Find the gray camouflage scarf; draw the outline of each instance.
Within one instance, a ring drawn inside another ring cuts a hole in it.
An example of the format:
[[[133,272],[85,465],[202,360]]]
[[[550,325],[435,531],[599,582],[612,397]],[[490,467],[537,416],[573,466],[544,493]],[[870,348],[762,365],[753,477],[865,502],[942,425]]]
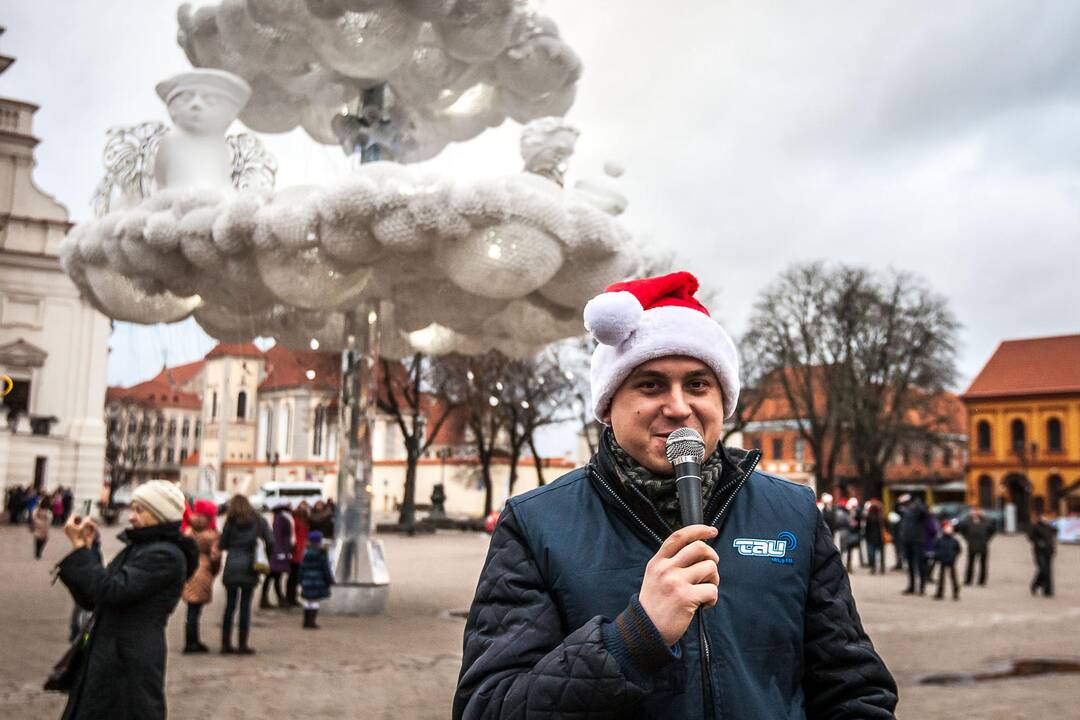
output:
[[[630,483],[637,487],[656,508],[661,518],[672,530],[682,527],[680,516],[676,485],[673,477],[658,476],[632,458],[616,441],[609,427],[603,434],[603,441],[614,462],[615,467],[622,481]],[[707,505],[723,469],[722,454],[718,447],[706,460],[702,468],[703,505]]]

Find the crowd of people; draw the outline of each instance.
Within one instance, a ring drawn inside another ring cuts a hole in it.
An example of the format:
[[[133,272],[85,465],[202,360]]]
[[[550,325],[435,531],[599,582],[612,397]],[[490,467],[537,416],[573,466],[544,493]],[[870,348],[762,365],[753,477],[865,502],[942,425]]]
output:
[[[868,568],[871,574],[886,573],[885,547],[890,544],[895,548],[892,570],[907,573],[907,586],[902,593],[906,595],[925,595],[927,584],[936,585],[935,599],[944,599],[947,580],[953,600],[959,600],[960,590],[955,563],[966,553],[963,586],[985,586],[988,578],[989,545],[998,527],[980,508],[974,507],[959,520],[939,518],[920,498],[908,494],[900,495],[895,510],[885,515],[881,501],[874,499],[862,503],[854,496],[837,503],[831,494],[824,493],[818,502],[824,519],[844,558],[848,573],[854,573],[857,567]],[[1052,559],[1056,551],[1057,531],[1047,514],[1035,516],[1027,534],[1032,546],[1036,572],[1030,586],[1031,594],[1053,595]]]

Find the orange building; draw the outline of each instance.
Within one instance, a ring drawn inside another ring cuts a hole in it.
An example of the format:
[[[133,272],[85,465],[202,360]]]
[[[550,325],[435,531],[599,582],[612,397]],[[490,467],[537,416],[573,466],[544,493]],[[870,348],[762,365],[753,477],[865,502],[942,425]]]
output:
[[[1015,516],[1018,528],[1026,527],[1032,512],[1050,511],[1055,513],[1080,512],[1080,411],[1080,334],[1065,336],[1006,341],[1002,342],[962,397],[969,415],[970,460],[966,476],[967,502],[987,508],[1004,507]]]
[[[924,427],[933,439],[926,442],[913,441],[899,445],[885,470],[884,504],[889,509],[901,494],[908,493],[921,496],[930,505],[940,502],[963,501],[965,492],[964,473],[967,445],[965,407],[953,393],[941,393],[934,398],[932,418],[911,417],[911,425]],[[759,448],[762,452],[761,469],[813,487],[816,457],[799,430],[802,420],[783,394],[778,382],[768,380],[763,384],[767,395],[759,400],[748,393],[747,400],[754,409],[742,429],[741,444],[747,448]],[[816,489],[842,497],[857,491],[861,484],[847,448],[841,446],[834,474],[835,487]]]

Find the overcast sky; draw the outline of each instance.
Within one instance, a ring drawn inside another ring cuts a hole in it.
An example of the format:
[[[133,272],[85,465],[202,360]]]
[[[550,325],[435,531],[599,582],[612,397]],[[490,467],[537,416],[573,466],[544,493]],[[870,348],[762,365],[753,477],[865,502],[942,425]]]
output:
[[[1002,339],[1080,332],[1080,3],[1068,1],[876,2],[646,2],[635,0],[550,0],[537,2],[579,54],[586,68],[570,118],[583,131],[570,170],[570,180],[599,173],[604,160],[616,159],[628,169],[620,182],[631,203],[624,220],[635,234],[679,253],[689,269],[720,290],[716,314],[734,335],[743,332],[757,291],[789,263],[818,258],[915,271],[950,299],[962,328],[960,366],[963,390]],[[18,61],[0,80],[0,94],[37,103],[37,184],[67,205],[75,221],[90,216],[89,198],[101,175],[101,151],[108,126],[168,117],[153,90],[154,83],[189,66],[176,41],[175,1],[82,0],[73,3],[6,1],[0,50]],[[192,326],[181,328],[118,327],[112,342],[109,383],[131,383],[157,371],[167,348],[170,364],[199,358],[211,344]],[[489,176],[518,170],[518,126],[510,122],[467,144],[451,147],[432,164],[461,176]],[[341,172],[340,152],[296,134],[264,137],[280,162],[279,186],[320,180]]]

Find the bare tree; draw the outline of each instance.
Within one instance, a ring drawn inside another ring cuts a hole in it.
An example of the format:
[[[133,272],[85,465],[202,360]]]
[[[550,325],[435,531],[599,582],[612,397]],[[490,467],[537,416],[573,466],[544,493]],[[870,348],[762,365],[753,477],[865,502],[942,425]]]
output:
[[[845,435],[864,494],[869,497],[881,497],[886,468],[900,443],[940,445],[947,433],[950,405],[941,401],[941,393],[955,382],[956,335],[959,327],[944,298],[930,291],[922,280],[908,273],[891,273],[879,276],[857,268],[842,268],[834,274],[837,289],[835,310],[840,339],[848,349],[838,389],[845,421]]]
[[[128,398],[111,401],[106,409],[107,421],[107,436],[105,459],[110,478],[108,506],[113,507],[115,493],[121,488],[132,483],[139,474],[151,466],[151,448],[155,431],[165,420],[161,410]]]
[[[406,452],[406,474],[398,523],[411,533],[416,525],[416,483],[418,462],[434,441],[455,407],[451,402],[428,391],[430,361],[423,353],[416,353],[411,357],[399,362],[381,358],[381,379],[377,401],[379,409],[392,417],[401,431]]]
[[[785,401],[798,425],[798,431],[813,453],[815,482],[819,492],[832,486],[840,448],[841,415],[837,395],[837,367],[844,362],[845,347],[836,341],[833,280],[823,263],[815,262],[790,267],[763,291],[756,304],[749,329],[744,338],[745,353],[760,373],[760,393],[778,395]]]

